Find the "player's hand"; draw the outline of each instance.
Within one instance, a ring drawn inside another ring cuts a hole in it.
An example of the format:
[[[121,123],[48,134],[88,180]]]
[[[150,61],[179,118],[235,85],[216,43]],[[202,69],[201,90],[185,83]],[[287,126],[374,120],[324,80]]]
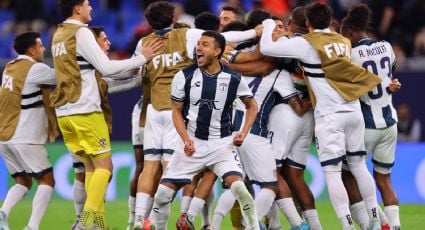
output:
[[[233,144],[238,147],[241,146],[246,136],[246,133],[242,132],[238,132],[234,137],[233,140]]]
[[[389,87],[390,91],[393,93],[395,93],[399,91],[401,87],[401,83],[399,82],[397,78],[393,79],[391,83],[390,83],[388,87]]]
[[[184,151],[187,156],[190,157],[194,154],[196,150],[195,148],[194,141],[190,139],[185,141],[184,142]]]
[[[262,24],[257,25],[255,28],[254,27],[257,37],[261,37],[263,31],[263,27],[264,28]]]
[[[237,53],[237,52],[234,48],[233,46],[227,45],[224,52],[222,56],[222,61],[229,63],[233,63],[231,62],[233,61],[235,56]]]
[[[154,57],[162,53],[163,51],[163,43],[161,39],[160,38],[156,38],[156,39],[146,42],[143,43],[141,48],[141,52],[146,59],[148,61],[152,59]]]

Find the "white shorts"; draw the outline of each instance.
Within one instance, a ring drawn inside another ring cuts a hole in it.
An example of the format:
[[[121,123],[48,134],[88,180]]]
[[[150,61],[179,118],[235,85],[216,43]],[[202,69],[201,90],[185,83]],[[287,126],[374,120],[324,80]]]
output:
[[[74,171],[76,173],[81,173],[85,172],[85,167],[83,162],[80,156],[79,156],[75,154],[70,151],[69,151],[71,155]]]
[[[135,147],[141,147],[143,146],[144,134],[144,127],[140,127],[139,125],[140,121],[141,107],[140,101],[137,103],[136,103],[133,109],[132,116],[132,145]]]
[[[52,165],[51,165],[45,145],[35,144],[0,144],[0,153],[3,155],[5,162],[7,168],[12,177],[27,175],[35,177],[39,177],[53,170]]]
[[[179,142],[182,142],[174,126],[172,119],[172,110],[159,111],[155,110],[150,103],[147,108],[147,118],[145,127],[144,140],[144,160],[155,161],[169,161],[171,157],[175,150],[176,146]]]
[[[243,168],[251,183],[259,185],[260,187],[269,186],[277,186],[276,164],[272,147],[269,140],[267,138],[252,134],[248,134],[245,139],[242,145],[238,149],[239,155]]]
[[[276,105],[272,110],[269,119],[268,125],[270,133],[269,134],[274,152],[277,166],[281,167],[283,162],[294,167],[304,169],[306,168],[307,161],[309,154],[309,149],[311,144],[314,131],[314,122],[313,111],[311,110],[307,112],[301,117],[294,112],[290,105],[281,103],[283,104]]]
[[[372,154],[372,161],[374,165],[374,170],[382,174],[389,174],[394,163],[395,157],[395,151],[397,140],[397,125],[393,125],[389,127],[384,129],[365,129],[365,144],[367,152]]]
[[[364,140],[364,134],[365,130],[363,116],[360,111],[356,111],[352,112],[339,112],[316,118],[315,124],[316,144],[318,154],[322,167],[329,165],[336,165],[346,158],[344,156],[359,156],[366,155]]]
[[[216,175],[224,180],[228,176],[235,175],[242,176],[242,166],[239,160],[239,158],[236,152],[236,148],[232,142],[233,138],[230,136],[217,140],[201,140],[197,138],[193,138],[196,150],[196,152],[190,157],[186,156],[183,150],[185,146],[181,143],[177,148],[175,153],[170,161],[161,181],[162,182],[169,182],[182,185],[191,183],[192,178],[206,168],[207,168],[214,172]]]

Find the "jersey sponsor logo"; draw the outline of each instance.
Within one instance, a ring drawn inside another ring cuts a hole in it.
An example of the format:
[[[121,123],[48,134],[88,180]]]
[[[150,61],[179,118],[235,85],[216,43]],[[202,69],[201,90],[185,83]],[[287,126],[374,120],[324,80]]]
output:
[[[53,57],[61,56],[62,55],[66,55],[67,53],[65,46],[65,43],[63,42],[58,42],[60,43],[53,44],[51,48]]]
[[[196,81],[191,87],[200,87],[201,86],[201,82],[200,81]]]
[[[159,65],[167,67],[174,66],[183,61],[183,59],[179,53],[177,52],[173,52],[172,54],[168,53],[158,55],[153,58],[152,61],[154,67],[156,70],[159,66]]]
[[[329,43],[331,44],[327,44],[323,47],[326,53],[329,58],[332,58],[334,52],[336,55],[337,56],[345,56],[349,57],[351,56],[350,51],[350,47],[347,47],[347,45],[343,43]]]
[[[220,110],[216,107],[215,102],[219,102],[217,101],[206,99],[200,99],[195,103],[193,105],[201,107],[206,106],[207,106],[209,110]]]
[[[9,76],[4,74],[3,76],[1,88],[3,88],[7,89],[11,91],[13,91],[13,77]]]
[[[107,143],[106,144],[106,139],[105,138],[101,138],[99,141],[99,144],[103,147],[105,147]]]

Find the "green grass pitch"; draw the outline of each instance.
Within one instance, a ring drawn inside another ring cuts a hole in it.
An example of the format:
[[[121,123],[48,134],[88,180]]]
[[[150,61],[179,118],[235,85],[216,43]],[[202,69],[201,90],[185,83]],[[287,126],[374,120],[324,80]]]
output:
[[[74,210],[72,202],[58,199],[53,199],[50,204],[46,214],[41,222],[40,230],[64,230],[69,229],[74,220]],[[400,212],[402,228],[410,230],[425,229],[425,205],[404,204],[400,206]],[[128,214],[127,207],[127,201],[121,199],[120,201],[108,202],[106,207],[107,217],[111,230],[124,230],[126,226]],[[9,218],[9,225],[11,230],[19,230],[23,229],[29,219],[31,208],[31,200],[24,198],[12,211]],[[340,225],[332,209],[330,202],[319,202],[317,205],[321,222],[324,230],[335,230],[340,229]],[[175,222],[179,215],[179,202],[174,202],[172,206],[168,227],[170,229],[175,229]],[[230,218],[227,216],[222,224],[222,230],[231,229]],[[282,214],[281,219],[283,229],[290,229]],[[200,229],[200,217],[197,218],[196,228]]]

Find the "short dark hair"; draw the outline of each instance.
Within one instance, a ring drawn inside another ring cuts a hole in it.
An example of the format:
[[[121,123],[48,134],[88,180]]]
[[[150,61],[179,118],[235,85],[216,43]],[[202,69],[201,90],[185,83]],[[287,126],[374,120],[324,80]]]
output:
[[[31,31],[29,31],[24,33],[23,33],[15,37],[13,46],[16,52],[21,55],[26,54],[26,53],[30,47],[31,48],[34,47],[36,44],[36,39],[39,38],[40,38],[40,33]]]
[[[240,21],[232,21],[223,27],[221,32],[234,31],[243,31],[248,30],[248,26],[244,22]]]
[[[94,33],[96,38],[98,38],[99,37],[101,32],[105,32],[105,30],[103,26],[91,26],[90,28],[93,32]]]
[[[245,14],[241,8],[231,5],[226,5],[222,7],[222,11],[230,11],[234,13],[238,18],[239,20],[243,21],[244,17],[244,13]]]
[[[213,38],[216,45],[220,48],[221,48],[221,52],[218,57],[218,58],[222,58],[221,57],[225,49],[226,41],[223,35],[215,31],[213,31],[209,30],[211,31],[206,31],[202,33],[202,36],[207,36]]]
[[[342,27],[352,29],[350,30],[359,31],[367,31],[371,22],[371,18],[372,12],[370,8],[367,5],[363,4],[353,4],[349,9],[347,15],[343,18],[342,23]]]
[[[248,27],[248,28],[252,29],[263,22],[263,20],[272,18],[271,17],[271,14],[265,10],[257,9],[249,13],[249,15],[246,22]]]
[[[306,17],[310,24],[314,29],[324,29],[330,26],[331,21],[332,17],[332,13],[330,7],[324,4],[323,4],[315,2],[309,4],[305,6],[305,11]]]
[[[160,30],[168,27],[172,24],[174,15],[174,11],[175,7],[171,4],[169,2],[164,1],[160,1],[149,4],[144,14],[147,20],[151,27],[155,30]]]
[[[206,11],[199,14],[195,17],[195,22],[194,20],[195,28],[196,28],[204,30],[212,30],[217,31],[219,27],[220,23],[220,20],[218,16],[209,12]]]
[[[85,0],[59,0],[59,4],[58,4],[62,14],[65,18],[71,17],[73,12],[73,10],[75,6],[83,4]]]

